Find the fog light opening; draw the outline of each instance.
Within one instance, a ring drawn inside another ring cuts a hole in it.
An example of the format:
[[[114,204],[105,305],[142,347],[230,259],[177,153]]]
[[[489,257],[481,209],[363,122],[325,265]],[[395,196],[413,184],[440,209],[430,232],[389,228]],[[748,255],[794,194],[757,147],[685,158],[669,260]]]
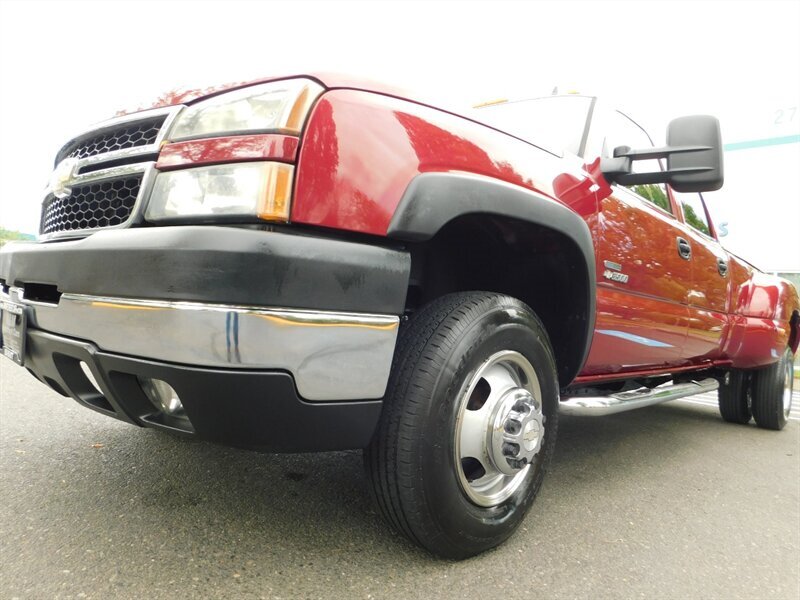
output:
[[[98,394],[102,394],[100,387],[94,375],[86,362],[80,360],[79,364],[82,371],[85,376]]]
[[[185,410],[176,391],[166,381],[144,377],[139,377],[138,380],[145,394],[157,410],[166,415],[177,418],[187,418]]]

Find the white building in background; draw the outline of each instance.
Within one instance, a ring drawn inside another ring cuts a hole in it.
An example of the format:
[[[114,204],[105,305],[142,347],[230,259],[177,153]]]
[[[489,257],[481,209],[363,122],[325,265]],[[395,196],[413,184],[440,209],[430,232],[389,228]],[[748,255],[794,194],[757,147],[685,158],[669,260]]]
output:
[[[768,111],[758,111],[745,115],[729,115],[722,119],[723,139],[725,146],[725,183],[722,190],[704,195],[713,218],[720,231],[722,246],[764,271],[779,274],[791,280],[800,290],[800,108],[795,100],[794,104]]]

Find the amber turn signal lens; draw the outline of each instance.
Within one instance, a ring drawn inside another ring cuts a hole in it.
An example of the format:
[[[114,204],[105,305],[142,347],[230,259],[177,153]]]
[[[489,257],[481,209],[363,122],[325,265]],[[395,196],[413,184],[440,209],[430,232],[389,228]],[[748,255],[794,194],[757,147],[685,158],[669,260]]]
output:
[[[257,208],[257,216],[261,219],[271,221],[289,221],[294,166],[286,164],[271,162],[266,164],[265,192]]]

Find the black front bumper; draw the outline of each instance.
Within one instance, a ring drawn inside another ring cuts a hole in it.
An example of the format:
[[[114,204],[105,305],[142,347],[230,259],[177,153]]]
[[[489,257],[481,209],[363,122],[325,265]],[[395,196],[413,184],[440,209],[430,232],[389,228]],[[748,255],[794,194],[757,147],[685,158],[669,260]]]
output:
[[[369,442],[381,411],[380,399],[390,367],[398,319],[403,310],[410,266],[408,253],[371,245],[284,233],[235,228],[183,226],[104,231],[80,240],[30,244],[12,244],[0,251],[0,282],[11,300],[27,306],[28,324],[25,365],[41,382],[95,410],[137,425],[165,428],[236,446],[269,451],[310,451],[361,448]],[[177,391],[189,419],[177,419],[157,410],[138,382],[141,377],[163,380]],[[87,364],[97,382],[97,389],[82,371],[81,363]],[[297,388],[315,392],[302,397]]]
[[[59,292],[104,296],[244,305],[273,306],[387,314],[403,313],[411,261],[407,253],[371,245],[309,236],[227,227],[201,226],[176,226],[102,231],[80,240],[10,245],[11,252],[0,252],[0,280],[7,286],[24,288],[31,284],[55,285]]]

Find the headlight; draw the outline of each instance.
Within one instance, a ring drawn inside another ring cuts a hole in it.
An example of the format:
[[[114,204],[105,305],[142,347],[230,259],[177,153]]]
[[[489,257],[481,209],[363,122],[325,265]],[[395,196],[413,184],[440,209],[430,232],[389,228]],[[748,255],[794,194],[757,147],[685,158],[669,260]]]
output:
[[[156,177],[144,217],[150,221],[159,221],[191,219],[212,221],[221,218],[255,218],[277,221],[287,221],[289,216],[293,166],[275,162],[247,162],[194,168],[159,173]]]
[[[169,133],[170,140],[175,141],[190,138],[209,137],[235,133],[260,132],[277,132],[299,134],[311,105],[323,90],[320,85],[310,80],[301,78],[272,82],[227,92],[185,108],[178,116]]]

